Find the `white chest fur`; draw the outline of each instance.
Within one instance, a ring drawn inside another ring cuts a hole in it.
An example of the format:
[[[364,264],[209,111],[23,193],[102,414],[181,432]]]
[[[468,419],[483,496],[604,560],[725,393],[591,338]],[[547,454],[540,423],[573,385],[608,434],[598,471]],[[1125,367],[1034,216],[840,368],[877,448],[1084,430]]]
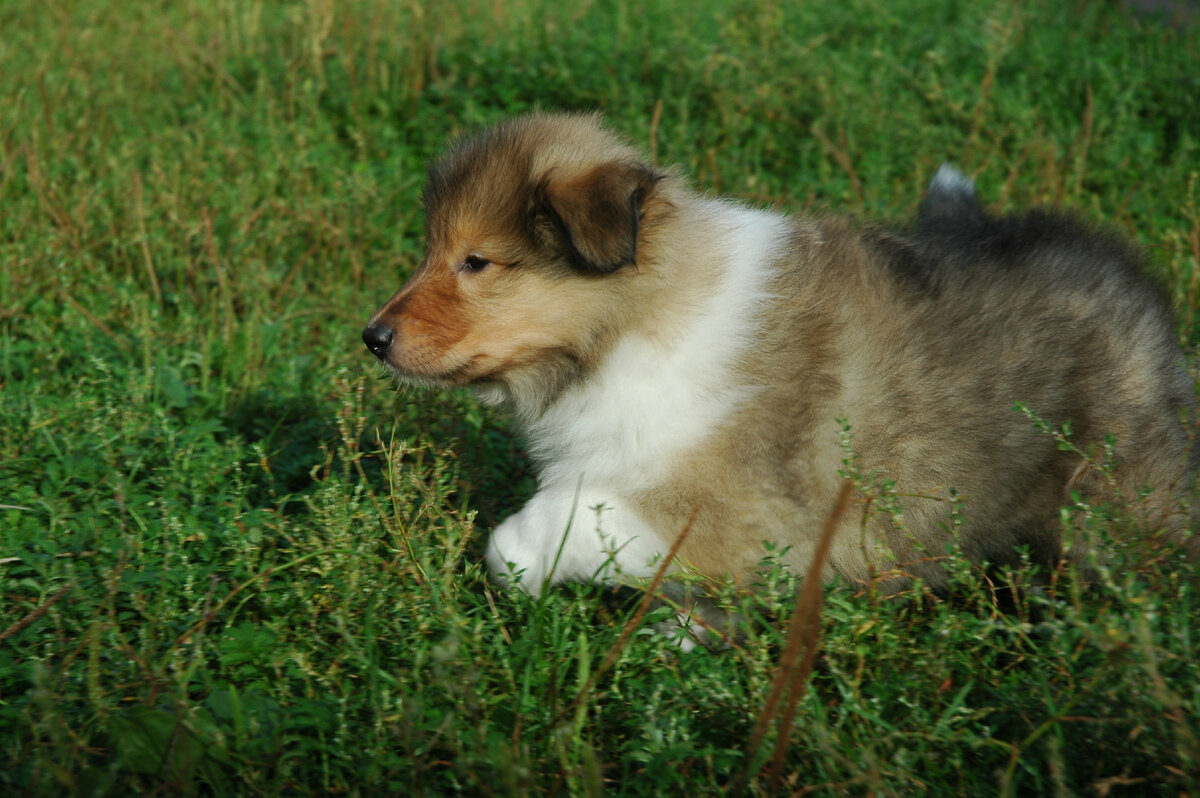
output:
[[[653,572],[653,563],[670,545],[641,519],[625,498],[664,479],[678,456],[699,444],[757,390],[737,376],[736,363],[757,337],[773,264],[789,232],[786,218],[717,201],[702,204],[696,223],[696,237],[708,241],[703,255],[717,265],[714,282],[691,307],[663,308],[664,315],[687,314],[673,335],[629,334],[619,339],[611,353],[588,380],[569,391],[526,428],[531,452],[542,465],[539,493],[517,514],[496,528],[488,548],[488,566],[496,577],[524,571],[523,586],[536,592],[546,582],[612,577],[619,571],[643,577]],[[668,264],[686,279],[689,263]],[[697,273],[715,273],[712,268],[696,268]]]

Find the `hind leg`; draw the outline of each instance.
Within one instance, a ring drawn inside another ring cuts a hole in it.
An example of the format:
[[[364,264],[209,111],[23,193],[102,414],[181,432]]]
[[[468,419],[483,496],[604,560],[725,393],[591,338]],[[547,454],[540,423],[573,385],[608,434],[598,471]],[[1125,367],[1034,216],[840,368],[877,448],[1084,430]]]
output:
[[[1200,541],[1191,531],[1200,519],[1188,496],[1195,475],[1184,446],[1175,439],[1159,446],[1120,450],[1111,464],[1099,465],[1094,458],[1082,458],[1066,485],[1066,500],[1072,502],[1075,495],[1089,504],[1110,506],[1114,512],[1114,518],[1123,521],[1115,527],[1118,532],[1135,536],[1138,543],[1156,549],[1183,545],[1193,560],[1200,554]],[[1081,562],[1092,558],[1086,541],[1077,541],[1067,555],[1070,561]]]

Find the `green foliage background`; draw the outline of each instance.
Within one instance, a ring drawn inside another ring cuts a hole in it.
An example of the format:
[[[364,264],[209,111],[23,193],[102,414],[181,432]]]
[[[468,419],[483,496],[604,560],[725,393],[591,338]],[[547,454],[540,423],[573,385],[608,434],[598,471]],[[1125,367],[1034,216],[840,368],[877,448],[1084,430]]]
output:
[[[1115,3],[728,0],[298,1],[13,0],[0,5],[0,790],[10,795],[665,794],[763,793],[1180,795],[1200,789],[1200,608],[1188,573],[1119,550],[1100,587],[1085,596],[1069,581],[1005,614],[966,569],[955,601],[919,592],[892,602],[841,585],[827,589],[821,657],[798,711],[783,772],[762,770],[776,728],[760,748],[750,744],[793,608],[777,596],[728,595],[753,621],[745,639],[729,649],[678,654],[664,636],[632,631],[636,599],[570,587],[536,600],[487,588],[478,563],[482,534],[530,494],[532,479],[502,415],[482,412],[467,396],[393,389],[357,340],[366,317],[420,261],[422,166],[452,135],[527,109],[604,109],[611,123],[662,163],[680,163],[700,188],[786,209],[904,218],[941,161],[961,164],[994,207],[1068,203],[1144,242],[1180,313],[1180,339],[1192,350],[1200,284],[1200,27],[1128,13]],[[1064,523],[1103,537],[1120,515],[1076,507]]]

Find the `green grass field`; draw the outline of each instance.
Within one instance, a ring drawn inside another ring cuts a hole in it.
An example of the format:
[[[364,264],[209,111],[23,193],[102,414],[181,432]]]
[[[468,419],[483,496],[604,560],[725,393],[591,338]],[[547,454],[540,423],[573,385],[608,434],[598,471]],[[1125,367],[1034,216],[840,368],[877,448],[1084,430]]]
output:
[[[1005,612],[966,566],[950,598],[917,591],[890,601],[843,584],[826,587],[819,650],[805,687],[778,700],[769,696],[795,605],[792,592],[726,595],[751,621],[735,646],[682,653],[647,628],[670,610],[640,614],[640,595],[571,586],[534,599],[488,587],[479,560],[487,531],[531,494],[534,479],[503,414],[484,412],[466,395],[394,389],[358,339],[367,317],[421,260],[423,165],[451,135],[526,109],[604,109],[612,123],[662,163],[680,163],[699,187],[790,210],[905,218],[940,162],[961,164],[993,207],[1070,204],[1142,241],[1179,311],[1179,336],[1191,354],[1200,338],[1200,30],[1124,14],[1115,2],[676,0],[254,1],[9,0],[0,18],[0,795],[716,795],[1200,795],[1200,592],[1188,570],[1118,547],[1099,584],[1084,591],[1068,576]],[[1121,524],[1121,508],[1077,508],[1063,514],[1072,533],[1105,536]]]

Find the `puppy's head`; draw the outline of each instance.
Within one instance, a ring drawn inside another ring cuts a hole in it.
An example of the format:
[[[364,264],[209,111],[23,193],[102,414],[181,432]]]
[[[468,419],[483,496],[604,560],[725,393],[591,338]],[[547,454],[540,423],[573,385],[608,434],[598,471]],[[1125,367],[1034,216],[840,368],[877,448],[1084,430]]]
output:
[[[419,271],[374,315],[362,336],[370,351],[404,378],[421,383],[452,386],[476,384],[497,399],[531,392],[548,395],[588,368],[618,324],[629,283],[637,277],[639,236],[662,174],[640,161],[634,151],[602,127],[597,116],[535,114],[513,120],[461,141],[430,168],[425,193],[427,252]]]

